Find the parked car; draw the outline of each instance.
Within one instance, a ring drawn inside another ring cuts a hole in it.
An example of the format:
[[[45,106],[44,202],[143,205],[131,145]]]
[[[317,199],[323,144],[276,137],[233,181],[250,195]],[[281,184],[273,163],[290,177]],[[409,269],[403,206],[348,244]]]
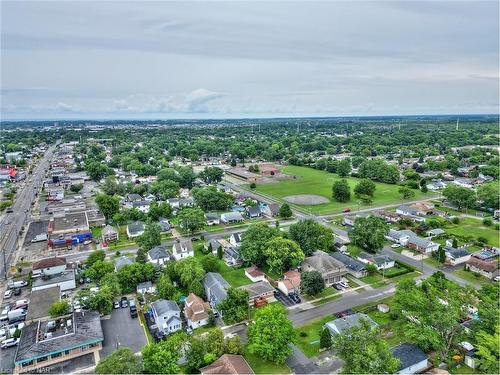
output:
[[[349,284],[347,282],[342,281],[338,283],[338,284],[344,288],[349,288]]]
[[[113,308],[116,309],[120,308],[120,303],[119,301],[115,301],[113,305]]]
[[[10,339],[4,340],[1,344],[1,348],[3,349],[11,347],[18,345],[20,339],[18,337],[17,339],[13,338],[8,338]]]
[[[338,284],[333,284],[333,286],[335,289],[340,291],[341,289],[342,291],[342,287]]]
[[[12,297],[13,293],[13,291],[12,290],[8,290],[6,291],[5,291],[4,295],[4,299],[8,299]]]
[[[126,298],[125,296],[121,298],[120,304],[122,308],[127,308],[128,306],[128,301],[127,296]]]
[[[19,288],[17,288],[13,290],[13,294],[14,296],[18,296],[21,295],[21,289]]]
[[[391,248],[397,248],[401,247],[401,245],[397,243],[393,244],[392,243]]]

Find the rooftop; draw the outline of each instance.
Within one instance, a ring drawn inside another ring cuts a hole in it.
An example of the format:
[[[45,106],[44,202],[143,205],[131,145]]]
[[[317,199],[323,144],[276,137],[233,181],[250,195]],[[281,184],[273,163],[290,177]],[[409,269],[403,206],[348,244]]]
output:
[[[75,274],[73,269],[66,269],[66,271],[60,274],[48,277],[45,276],[33,278],[32,287],[34,288],[38,288],[47,285],[58,284],[75,279]]]
[[[238,374],[242,375],[247,374],[254,374],[254,372],[247,362],[243,356],[239,355],[228,354],[224,354],[218,359],[210,365],[199,369],[202,374]]]
[[[400,371],[418,363],[429,358],[418,346],[412,344],[404,343],[390,349],[394,357],[398,358],[401,362],[397,371]]]
[[[33,291],[30,296],[30,302],[28,310],[27,319],[29,321],[47,317],[49,316],[48,310],[53,303],[60,300],[60,286],[54,286],[47,288]]]

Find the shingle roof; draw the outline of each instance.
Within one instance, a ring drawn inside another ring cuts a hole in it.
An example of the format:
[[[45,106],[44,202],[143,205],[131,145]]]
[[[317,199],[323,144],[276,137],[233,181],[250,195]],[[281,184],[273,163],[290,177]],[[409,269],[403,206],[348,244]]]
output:
[[[394,357],[398,358],[400,360],[400,364],[397,371],[400,371],[418,363],[428,358],[428,356],[418,347],[416,345],[404,343],[390,349]]]
[[[468,264],[477,268],[483,270],[487,272],[492,272],[498,269],[498,262],[497,260],[491,261],[487,261],[483,260],[473,257],[467,261],[467,265]]]
[[[353,258],[339,252],[334,252],[331,256],[339,261],[345,265],[348,269],[353,271],[356,272],[360,272],[364,270],[365,270],[365,264]]]
[[[144,223],[141,221],[138,221],[128,224],[127,228],[129,232],[130,233],[132,234],[144,231]]]
[[[156,311],[157,315],[160,316],[168,312],[180,312],[180,310],[176,302],[171,300],[160,299],[156,301],[155,301],[151,304],[152,308]]]
[[[91,343],[103,341],[104,340],[99,313],[92,311],[87,312],[73,313],[73,322],[74,332],[47,340],[41,340],[37,339],[39,325],[37,320],[23,328],[15,359],[16,363],[44,356],[50,353],[58,352]]]
[[[67,264],[66,263],[66,258],[62,257],[51,257],[53,258],[49,258],[43,259],[37,262],[33,263],[33,267],[32,265],[33,270],[43,269],[51,267],[59,266]]]
[[[192,243],[190,239],[186,239],[188,240],[178,241],[180,242],[175,242],[173,246],[173,251],[177,254],[179,254],[191,252],[193,251],[193,247]]]
[[[102,230],[102,233],[103,235],[112,234],[118,233],[116,229],[110,225],[106,225]]]
[[[211,293],[215,295],[220,302],[227,297],[227,291],[230,286],[228,282],[218,273],[209,272],[204,276],[203,283],[206,288],[210,289]]]
[[[270,284],[269,282],[265,281],[259,281],[257,282],[239,287],[239,289],[243,289],[248,291],[249,293],[249,298],[254,298],[260,296],[260,295],[269,293],[274,291],[274,289]]]
[[[240,355],[224,354],[218,359],[210,365],[199,369],[202,374],[238,374],[242,375],[249,374],[254,374],[254,372],[247,362],[244,357]]]
[[[336,259],[326,253],[322,251],[318,250],[312,256],[305,258],[304,263],[309,264],[313,268],[321,273],[324,273],[334,271],[341,271],[345,270],[344,264],[340,262]]]
[[[148,255],[152,260],[165,259],[167,258],[170,259],[171,255],[166,249],[165,246],[160,245],[155,247],[148,251]]]
[[[458,248],[446,247],[445,249],[445,253],[448,254],[451,258],[455,259],[467,256],[468,255],[470,255],[470,253],[466,250],[462,248],[456,249]]]
[[[120,256],[122,257],[117,258],[114,262],[115,267],[118,272],[123,266],[130,264],[134,263],[133,262],[130,258],[125,256]]]
[[[412,244],[414,244],[421,248],[427,248],[427,247],[435,245],[435,243],[427,239],[421,237],[415,236],[413,236],[409,238],[408,242]]]
[[[239,212],[228,212],[221,215],[221,218],[224,217],[224,219],[232,221],[244,220],[242,216]]]
[[[145,282],[144,282],[137,284],[137,288],[136,286],[137,291],[144,289],[150,289],[152,287],[152,283],[151,281],[147,281]]]
[[[361,313],[357,313],[355,314],[349,315],[342,318],[336,319],[329,322],[325,324],[328,329],[334,333],[341,333],[345,330],[354,327],[360,326],[361,320],[365,320],[372,328],[378,327],[378,324],[371,319],[368,315]]]

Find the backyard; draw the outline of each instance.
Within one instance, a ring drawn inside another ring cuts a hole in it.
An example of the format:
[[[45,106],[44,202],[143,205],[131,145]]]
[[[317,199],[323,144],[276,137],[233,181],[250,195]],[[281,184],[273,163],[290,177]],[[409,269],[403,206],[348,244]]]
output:
[[[295,176],[297,179],[283,180],[275,183],[263,184],[257,184],[256,190],[281,200],[289,196],[313,193],[329,200],[327,203],[299,207],[315,214],[323,214],[339,212],[346,208],[357,209],[358,202],[353,193],[350,201],[343,203],[334,201],[332,197],[332,186],[334,181],[341,178],[335,174],[306,167],[294,166],[287,166],[283,168],[282,172],[286,174]],[[396,204],[401,202],[398,191],[400,187],[399,185],[376,183],[377,187],[374,194],[372,206],[383,205]],[[425,194],[417,190],[413,190],[415,193],[415,200],[434,196],[431,194]],[[352,177],[346,177],[352,191],[360,179]]]
[[[482,237],[487,240],[487,244],[492,246],[500,247],[499,232],[494,225],[490,226],[483,225],[482,219],[478,218],[478,219],[468,217],[466,218],[461,218],[459,224],[451,224],[447,225],[444,229],[447,234],[454,235],[464,238],[469,238],[476,240],[480,237]]]

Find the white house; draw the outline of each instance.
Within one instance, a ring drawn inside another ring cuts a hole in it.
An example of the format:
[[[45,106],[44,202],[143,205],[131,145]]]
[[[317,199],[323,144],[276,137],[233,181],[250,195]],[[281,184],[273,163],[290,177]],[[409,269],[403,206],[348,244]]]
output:
[[[400,364],[397,370],[397,374],[412,374],[419,373],[429,367],[429,362],[428,364],[429,357],[418,347],[416,345],[404,343],[392,348],[391,349],[392,355],[400,360]]]
[[[260,270],[257,266],[251,266],[253,267],[246,268],[245,271],[245,275],[253,282],[262,281],[266,280],[265,275],[265,273]]]
[[[400,230],[390,229],[387,235],[386,236],[387,239],[393,242],[398,243],[403,246],[407,245],[408,241],[408,239],[412,236],[417,236],[415,233],[410,230]]]
[[[242,233],[234,233],[232,234],[231,235],[229,241],[231,245],[235,247],[239,247],[241,246],[242,238]]]
[[[160,245],[155,247],[148,251],[147,255],[148,261],[149,262],[154,264],[163,266],[166,263],[172,260],[172,255],[166,250],[165,246]]]
[[[159,299],[161,300],[154,301],[151,305],[151,309],[154,321],[155,321],[156,325],[161,332],[166,335],[177,331],[182,328],[182,321],[180,317],[180,309],[175,301],[169,300]]]
[[[428,254],[438,250],[440,245],[439,244],[429,240],[428,239],[416,236],[413,236],[408,239],[408,244],[407,244],[410,249],[416,250],[426,254]]]
[[[289,270],[283,275],[283,279],[279,280],[277,286],[280,291],[287,295],[294,293],[299,294],[300,292],[300,273],[294,270]]]
[[[127,225],[127,236],[130,238],[138,237],[144,234],[145,226],[143,222],[141,221],[137,221]]]
[[[149,211],[150,206],[150,202],[145,200],[141,200],[143,201],[138,201],[132,202],[132,208],[134,208],[142,212],[143,213],[147,214]]]
[[[156,288],[153,285],[151,281],[148,281],[137,284],[137,285],[136,289],[137,293],[141,293],[143,294],[148,293],[152,294],[156,292]]]
[[[181,240],[177,239],[177,241],[173,243],[172,250],[172,255],[176,261],[177,260],[184,259],[188,257],[193,257],[194,255],[194,249],[192,243],[190,239]]]
[[[451,264],[452,265],[456,265],[465,263],[470,260],[471,256],[471,253],[470,253],[466,250],[462,248],[445,247],[445,254],[447,263]]]
[[[54,257],[48,258],[33,263],[32,268],[32,277],[41,276],[50,276],[63,273],[66,269],[66,258],[62,257]]]
[[[185,301],[184,313],[187,323],[187,325],[193,329],[206,325],[209,321],[210,306],[208,302],[204,302],[201,298],[192,293],[190,293]]]
[[[226,224],[232,223],[243,222],[244,220],[243,216],[238,212],[227,212],[229,213],[225,213],[221,214],[220,221],[221,223]]]

